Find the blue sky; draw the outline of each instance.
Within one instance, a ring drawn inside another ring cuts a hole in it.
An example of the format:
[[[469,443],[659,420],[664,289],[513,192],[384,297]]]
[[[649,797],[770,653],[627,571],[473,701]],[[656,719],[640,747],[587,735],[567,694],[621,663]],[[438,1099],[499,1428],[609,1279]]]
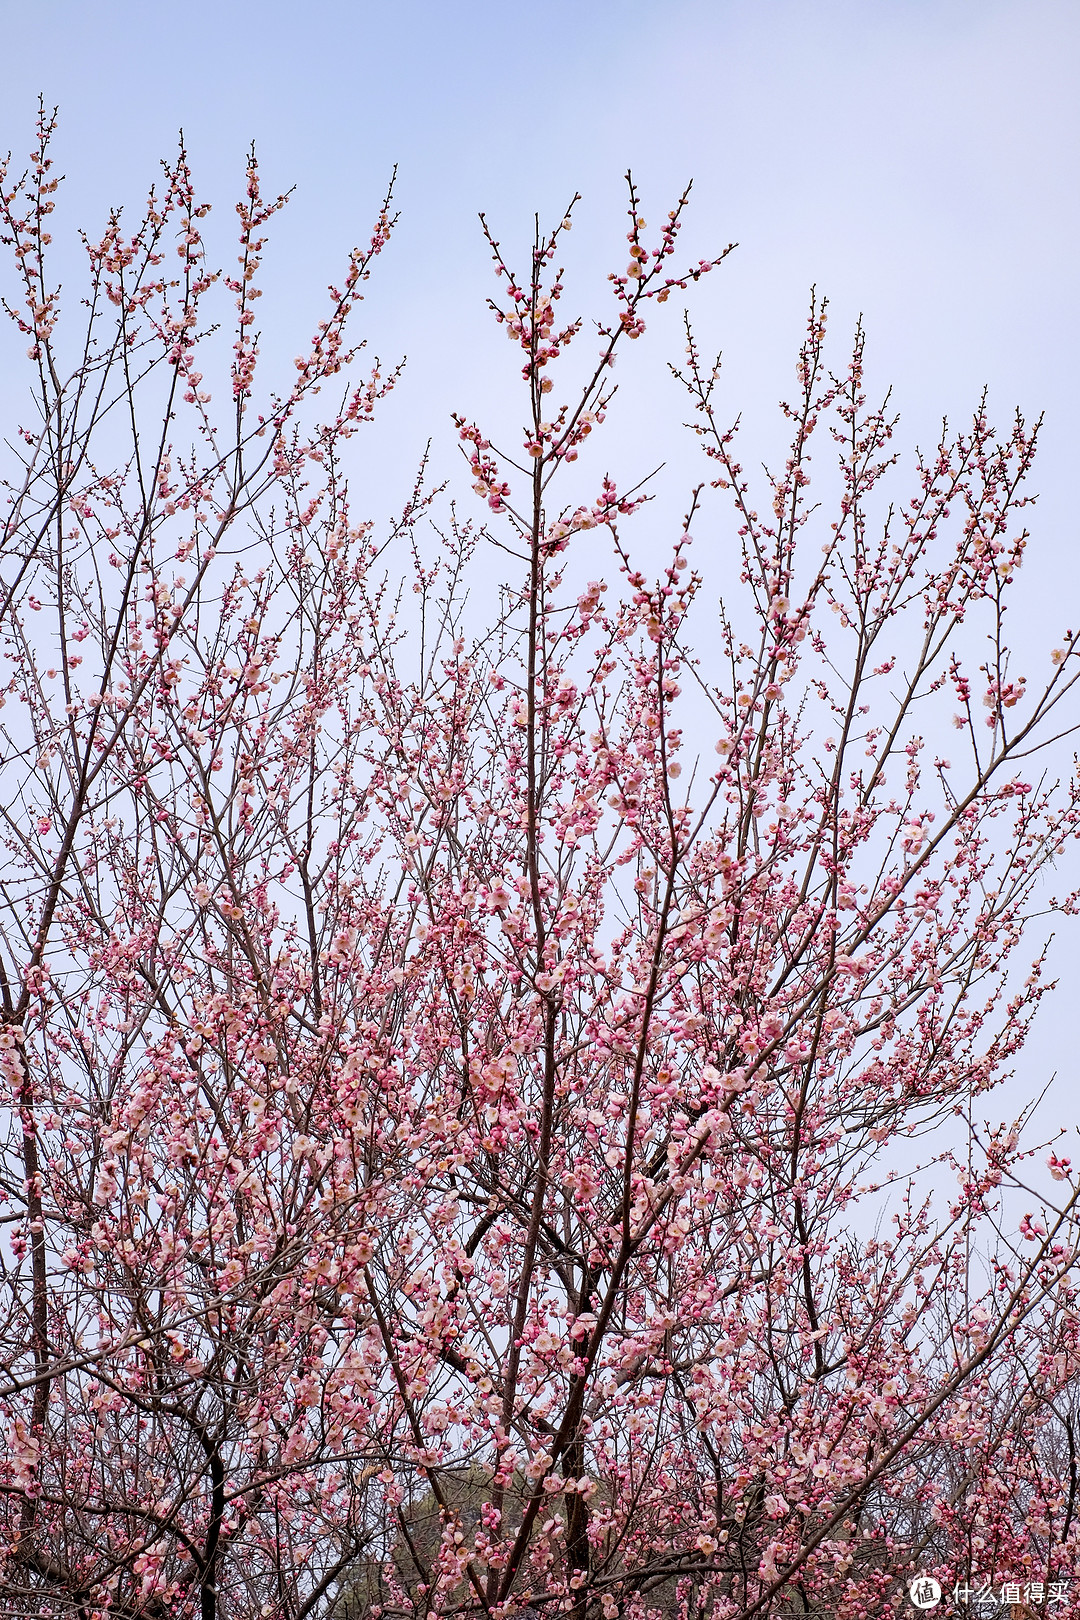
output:
[[[839,333],[865,312],[874,376],[892,383],[911,431],[925,437],[942,411],[965,412],[985,380],[1002,415],[1014,404],[1050,413],[1042,485],[1057,528],[1080,414],[1072,389],[1080,355],[1076,300],[1080,13],[1070,0],[556,0],[544,4],[395,0],[379,3],[177,0],[38,0],[4,7],[6,81],[0,147],[24,148],[38,91],[61,106],[60,149],[72,218],[91,225],[111,201],[135,202],[181,125],[223,228],[248,141],[256,139],[268,185],[298,189],[277,237],[275,326],[286,349],[309,323],[321,288],[368,225],[389,170],[398,164],[402,228],[372,290],[368,322],[377,347],[411,356],[392,431],[405,459],[455,404],[480,408],[491,389],[492,357],[506,353],[483,322],[488,267],[474,217],[484,207],[507,240],[524,239],[534,208],[552,219],[574,189],[583,192],[575,267],[596,299],[621,252],[624,169],[632,166],[650,212],[663,209],[692,174],[696,201],[686,241],[696,256],[735,238],[739,251],[697,301],[705,341],[724,347],[730,397],[754,422],[786,387],[811,283],[830,295]],[[675,321],[650,354],[657,368],[678,343]],[[656,431],[638,417],[618,425],[632,445]]]

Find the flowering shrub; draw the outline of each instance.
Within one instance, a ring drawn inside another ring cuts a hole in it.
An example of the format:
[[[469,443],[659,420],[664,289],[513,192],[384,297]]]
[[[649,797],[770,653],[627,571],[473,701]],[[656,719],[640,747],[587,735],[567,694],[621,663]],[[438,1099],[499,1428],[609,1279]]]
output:
[[[1077,830],[1078,790],[1052,763],[1073,715],[1080,653],[1065,630],[1043,668],[1013,669],[1003,618],[1028,539],[1022,523],[1036,434],[1020,419],[1000,437],[984,412],[917,462],[901,497],[889,415],[865,399],[862,334],[838,374],[825,363],[825,309],[815,302],[798,362],[789,457],[755,496],[690,329],[680,369],[707,473],[654,578],[634,560],[626,529],[643,496],[602,478],[584,501],[558,495],[609,412],[611,363],[661,303],[718,265],[677,258],[684,198],[652,235],[631,187],[629,252],[582,386],[560,393],[558,363],[588,340],[562,311],[561,222],[517,273],[492,236],[499,321],[514,345],[528,414],[521,445],[457,418],[480,519],[439,518],[421,480],[388,542],[353,512],[349,444],[396,379],[378,366],[356,381],[351,321],[394,223],[388,198],[283,392],[263,392],[255,311],[270,203],[249,163],[235,273],[213,272],[183,151],[132,234],[116,214],[87,252],[86,305],[69,316],[47,271],[51,123],[43,118],[30,170],[2,181],[4,239],[20,279],[9,303],[34,369],[35,413],[9,451],[3,541],[3,841],[0,1056],[5,1092],[0,1522],[5,1598],[11,1613],[97,1616],[630,1615],[881,1614],[914,1567],[1050,1581],[1075,1558],[1076,1188],[1069,1158],[1054,1152],[1046,1192],[1027,1193],[1030,1129],[980,1123],[1047,987],[1041,942],[1024,956],[1024,927],[1051,903],[1043,877]],[[470,564],[489,535],[519,558],[520,575],[471,628]],[[707,546],[734,531],[742,579],[718,616],[701,591]],[[811,497],[810,452],[824,438],[839,466],[831,518]],[[399,599],[385,565],[396,544],[416,593]],[[234,306],[231,360],[214,331],[221,297]]]

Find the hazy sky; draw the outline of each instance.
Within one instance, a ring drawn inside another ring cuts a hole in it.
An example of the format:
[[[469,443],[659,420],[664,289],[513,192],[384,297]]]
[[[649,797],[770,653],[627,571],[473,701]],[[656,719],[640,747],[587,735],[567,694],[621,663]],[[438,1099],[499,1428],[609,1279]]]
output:
[[[372,510],[399,505],[423,440],[435,433],[437,465],[453,465],[448,410],[462,407],[493,429],[510,406],[511,352],[484,313],[490,270],[474,217],[482,207],[508,245],[527,242],[534,208],[552,222],[575,189],[584,194],[572,243],[570,304],[601,310],[607,271],[624,263],[623,171],[633,168],[651,224],[693,175],[695,203],[685,242],[693,259],[737,239],[738,253],[695,294],[704,342],[725,349],[725,397],[767,447],[769,412],[786,389],[812,283],[831,297],[840,346],[863,311],[874,386],[892,382],[908,433],[926,443],[943,412],[962,417],[989,383],[993,414],[1047,411],[1023,638],[1040,643],[1070,610],[1080,573],[1074,500],[1080,356],[1077,285],[1080,7],[1072,0],[556,0],[528,6],[513,0],[353,0],[139,0],[10,0],[3,5],[4,93],[0,107],[0,148],[28,149],[36,95],[60,104],[59,162],[69,177],[67,219],[93,227],[112,201],[137,205],[159,156],[173,150],[180,125],[224,233],[249,141],[256,140],[267,186],[297,190],[276,237],[263,349],[285,366],[318,314],[320,293],[354,241],[365,239],[392,165],[398,164],[402,227],[373,280],[365,317],[378,353],[409,353],[408,375],[366,451]],[[679,481],[665,492],[680,510],[684,466],[667,425],[686,415],[662,364],[680,349],[677,312],[618,371],[628,402],[611,424],[612,455],[632,469],[670,454]],[[1064,1019],[1050,1018],[1044,1050],[1068,1050]]]
[[[585,308],[601,307],[605,273],[623,260],[623,171],[632,166],[651,221],[693,175],[695,203],[687,239],[695,258],[734,238],[740,249],[696,301],[703,334],[726,352],[728,398],[753,420],[787,387],[810,284],[828,293],[844,337],[861,309],[870,333],[871,376],[891,383],[910,430],[925,439],[942,411],[965,413],[985,381],[1002,416],[1015,404],[1049,415],[1042,476],[1048,547],[1064,544],[1079,410],[1071,383],[1080,360],[1077,295],[1080,10],[1073,0],[552,0],[538,5],[442,0],[287,0],[42,0],[15,5],[3,5],[4,77],[0,147],[25,148],[37,92],[61,106],[59,150],[75,220],[92,225],[110,201],[137,202],[159,156],[172,150],[181,124],[223,229],[248,142],[256,139],[268,186],[298,188],[277,238],[278,327],[285,349],[308,328],[321,290],[353,241],[365,235],[391,166],[398,164],[402,228],[370,292],[369,328],[383,353],[409,352],[410,369],[389,434],[405,465],[429,431],[442,432],[451,406],[479,407],[491,393],[492,357],[509,353],[486,326],[482,300],[491,285],[474,215],[483,207],[507,241],[524,240],[534,208],[552,220],[575,189],[584,193],[575,242]],[[639,365],[656,365],[679,348],[676,316]],[[616,429],[649,448],[655,428],[638,410]],[[681,412],[672,392],[656,389],[657,412]]]

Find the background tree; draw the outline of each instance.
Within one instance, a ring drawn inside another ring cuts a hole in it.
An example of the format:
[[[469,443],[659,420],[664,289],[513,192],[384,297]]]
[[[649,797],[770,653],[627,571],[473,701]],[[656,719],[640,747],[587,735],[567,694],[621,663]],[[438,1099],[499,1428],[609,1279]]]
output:
[[[214,275],[183,151],[131,235],[116,214],[87,251],[90,283],[78,337],[68,335],[44,260],[54,191],[45,118],[27,175],[3,180],[4,234],[20,278],[9,308],[29,342],[37,414],[10,450],[3,550],[3,1060],[5,1079],[2,1533],[6,1605],[17,1614],[230,1617],[441,1613],[619,1615],[880,1614],[912,1566],[1056,1582],[1075,1555],[1076,1196],[1068,1160],[1050,1156],[1057,1204],[1025,1190],[1026,1126],[980,1124],[981,1097],[1009,1071],[1048,982],[1016,952],[1078,820],[1078,785],[1053,780],[1079,661],[1067,631],[1036,678],[1011,666],[1003,616],[1028,537],[1021,526],[1036,432],[1019,419],[999,438],[983,411],[917,462],[904,504],[890,504],[893,419],[864,398],[862,333],[844,370],[826,367],[824,306],[814,303],[798,363],[789,455],[758,508],[689,329],[682,370],[708,472],[652,580],[627,549],[626,522],[647,496],[605,480],[583,500],[574,463],[608,411],[615,351],[642,333],[646,312],[720,261],[680,269],[674,255],[685,197],[650,236],[631,186],[629,252],[595,362],[562,394],[553,381],[582,323],[560,317],[562,221],[516,273],[492,237],[500,321],[518,352],[528,423],[520,449],[457,421],[487,528],[460,520],[421,479],[387,538],[352,513],[348,442],[395,380],[378,365],[355,384],[346,325],[393,224],[388,200],[284,392],[258,394],[255,304],[270,203],[249,161],[236,272]],[[691,558],[732,544],[712,490],[733,500],[742,583],[716,617]],[[515,577],[479,611],[466,596],[477,547],[490,538],[514,556]],[[834,518],[809,502],[810,451],[824,433],[838,467],[822,478]],[[236,303],[231,358],[207,306],[223,293]],[[920,1189],[910,1142],[938,1173]],[[696,613],[712,656],[691,651]]]

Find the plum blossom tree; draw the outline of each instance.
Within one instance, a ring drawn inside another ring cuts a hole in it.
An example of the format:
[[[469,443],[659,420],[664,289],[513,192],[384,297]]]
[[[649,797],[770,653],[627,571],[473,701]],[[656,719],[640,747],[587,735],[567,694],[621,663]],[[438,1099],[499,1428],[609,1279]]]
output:
[[[823,304],[814,302],[798,362],[788,457],[755,497],[690,328],[679,369],[706,471],[652,576],[625,536],[648,491],[580,479],[612,400],[611,365],[653,308],[719,265],[676,257],[685,196],[651,236],[631,185],[628,264],[611,278],[615,310],[577,383],[557,383],[587,339],[561,311],[563,219],[516,271],[492,235],[497,319],[515,347],[527,418],[524,439],[456,419],[483,518],[466,522],[421,477],[388,535],[354,514],[351,442],[398,376],[377,364],[358,378],[350,323],[394,224],[388,197],[284,390],[264,389],[255,312],[271,201],[249,160],[235,270],[215,274],[183,149],[132,233],[116,213],[86,252],[83,313],[64,311],[46,256],[56,188],[45,116],[28,172],[2,179],[3,234],[17,275],[7,308],[29,346],[35,414],[9,447],[3,534],[0,982],[4,1106],[0,1544],[5,1613],[159,1620],[454,1615],[720,1620],[796,1612],[854,1619],[890,1611],[910,1571],[1021,1580],[1056,1597],[1076,1554],[1077,1190],[1067,1157],[1032,1184],[1033,1122],[981,1122],[1047,988],[1045,938],[1024,933],[1052,900],[1048,872],[1077,833],[1080,793],[1060,746],[1074,720],[1080,652],[1068,630],[1026,680],[1010,657],[1005,614],[1028,539],[1023,523],[1036,428],[994,432],[984,409],[915,462],[901,500],[888,405],[867,404],[861,331],[846,367],[828,369]],[[466,589],[490,540],[517,570],[477,619]],[[703,591],[710,552],[740,559],[719,611]],[[235,305],[231,355],[214,322],[219,298]],[[811,503],[811,450],[828,453]]]

